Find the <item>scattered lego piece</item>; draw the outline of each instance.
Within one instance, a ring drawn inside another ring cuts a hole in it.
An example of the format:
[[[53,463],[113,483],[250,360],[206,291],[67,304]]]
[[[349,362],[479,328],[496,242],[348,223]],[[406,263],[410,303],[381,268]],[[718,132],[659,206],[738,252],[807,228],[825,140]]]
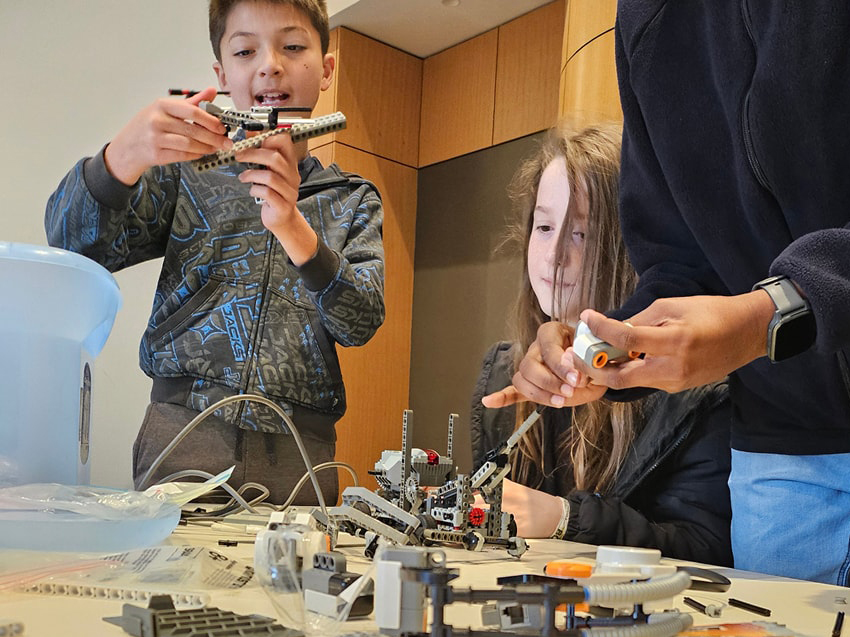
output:
[[[124,603],[122,615],[117,617],[105,617],[104,621],[120,626],[126,632],[135,637],[215,637],[273,635],[280,637],[303,637],[303,633],[280,625],[270,618],[258,615],[240,615],[213,607],[201,609],[175,610],[171,597],[167,595],[158,595],[151,598],[148,609]]]
[[[10,620],[7,620],[0,618],[0,637],[17,637],[24,634],[24,627],[22,623]]]

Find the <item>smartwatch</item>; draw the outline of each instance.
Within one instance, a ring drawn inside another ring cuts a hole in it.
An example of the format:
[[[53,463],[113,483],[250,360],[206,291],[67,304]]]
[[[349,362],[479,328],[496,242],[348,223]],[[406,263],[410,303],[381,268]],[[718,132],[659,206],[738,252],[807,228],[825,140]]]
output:
[[[802,296],[791,280],[784,276],[772,276],[757,283],[752,290],[763,289],[769,294],[776,308],[774,315],[768,327],[767,340],[767,355],[772,362],[782,361],[801,353],[811,347],[816,337],[816,325],[814,316],[808,303]]]

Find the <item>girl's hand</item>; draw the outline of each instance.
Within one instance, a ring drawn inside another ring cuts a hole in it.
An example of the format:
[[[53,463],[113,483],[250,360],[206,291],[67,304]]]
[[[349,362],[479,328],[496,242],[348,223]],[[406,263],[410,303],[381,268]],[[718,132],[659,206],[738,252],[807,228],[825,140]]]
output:
[[[520,363],[519,369],[512,379],[513,385],[484,397],[481,402],[487,407],[493,408],[502,407],[524,401],[532,401],[538,404],[559,407],[583,404],[600,398],[607,388],[601,386],[588,384],[588,378],[577,369],[573,363],[572,351],[573,329],[564,323],[553,321],[542,324],[538,330],[537,337]]]
[[[563,509],[560,498],[525,486],[506,479],[503,483],[502,509],[513,514],[517,527],[517,535],[524,538],[548,538],[553,534],[561,518]],[[475,505],[484,508],[488,506],[480,495],[476,495]]]

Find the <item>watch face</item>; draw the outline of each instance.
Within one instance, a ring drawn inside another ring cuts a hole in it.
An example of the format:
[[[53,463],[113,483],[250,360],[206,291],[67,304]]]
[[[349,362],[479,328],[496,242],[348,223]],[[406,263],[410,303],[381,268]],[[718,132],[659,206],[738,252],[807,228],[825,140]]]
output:
[[[808,349],[813,344],[816,331],[814,315],[808,311],[797,316],[787,318],[778,325],[774,334],[773,361],[781,361],[796,355]]]

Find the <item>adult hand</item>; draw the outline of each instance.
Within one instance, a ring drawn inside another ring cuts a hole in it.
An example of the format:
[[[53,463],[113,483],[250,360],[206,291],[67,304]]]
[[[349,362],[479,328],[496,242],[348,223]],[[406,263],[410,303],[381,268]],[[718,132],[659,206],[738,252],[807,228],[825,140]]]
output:
[[[107,146],[105,154],[106,166],[110,173],[126,185],[133,185],[145,171],[152,166],[196,159],[206,154],[232,147],[232,143],[226,135],[226,129],[219,119],[198,107],[199,102],[213,100],[217,94],[216,88],[209,87],[189,98],[184,99],[166,98],[158,99],[135,115]]]
[[[766,333],[775,308],[766,291],[759,290],[735,296],[700,296],[660,299],[628,320],[631,325],[611,319],[591,310],[585,310],[581,316],[594,335],[623,350],[644,352],[644,358],[596,369],[589,368],[575,356],[575,366],[592,378],[594,383],[617,389],[633,387],[648,387],[674,392],[720,380],[730,373],[766,353]]]
[[[529,400],[538,404],[556,407],[571,406],[587,403],[597,399],[603,395],[607,388],[593,384],[588,384],[587,379],[574,365],[570,349],[574,332],[572,328],[563,323],[552,321],[541,325],[538,330],[536,339],[529,348],[512,380],[513,384],[499,391],[484,397],[481,402],[487,407],[495,408]]]
[[[252,184],[250,194],[263,200],[261,215],[263,223],[280,241],[292,262],[297,266],[302,265],[316,254],[318,246],[318,236],[296,207],[300,182],[298,167],[300,152],[287,133],[268,137],[259,148],[250,148],[236,154],[239,161],[260,164],[261,168],[249,169],[239,174],[239,181]]]
[[[555,530],[560,520],[563,509],[560,498],[528,487],[506,479],[503,483],[502,510],[513,514],[517,527],[517,536],[525,538],[549,538]],[[488,506],[480,495],[476,495],[475,505],[485,508]]]

